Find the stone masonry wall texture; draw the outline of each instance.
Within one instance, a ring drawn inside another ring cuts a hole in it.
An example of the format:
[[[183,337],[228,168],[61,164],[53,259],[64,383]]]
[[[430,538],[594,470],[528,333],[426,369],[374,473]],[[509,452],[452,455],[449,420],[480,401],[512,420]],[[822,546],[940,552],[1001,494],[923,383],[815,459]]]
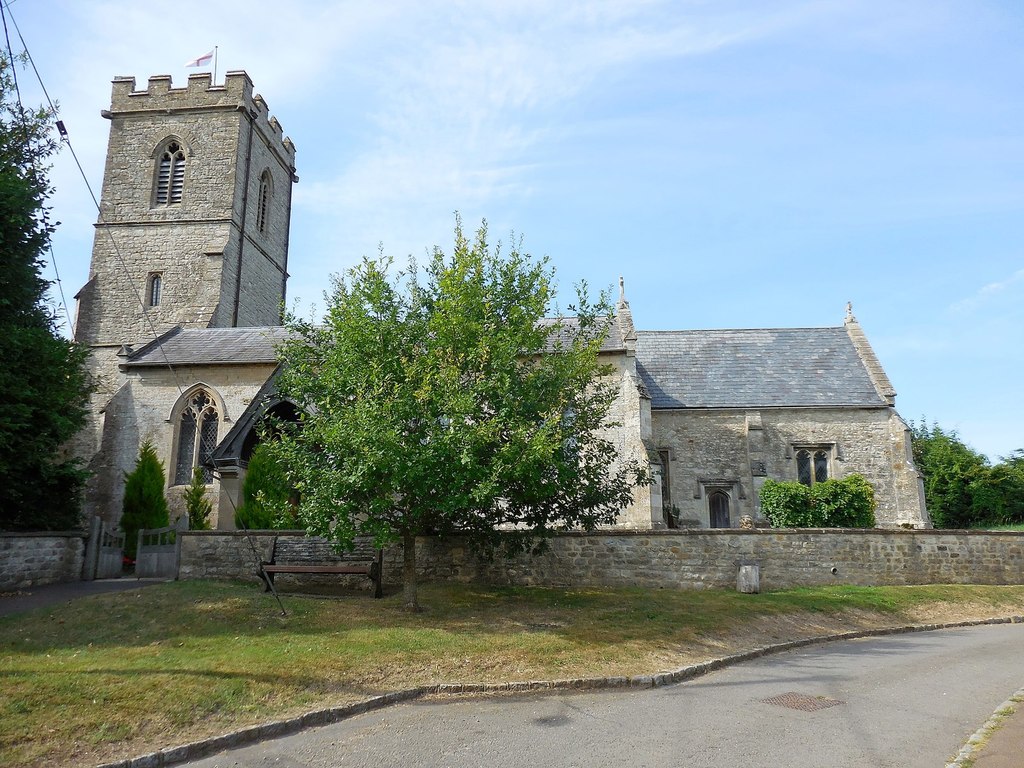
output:
[[[559,587],[629,587],[685,589],[734,589],[740,565],[759,565],[762,590],[829,585],[1024,584],[1024,532],[865,530],[758,530],[728,530],[625,532],[593,534],[564,534],[553,539],[546,555],[481,563],[461,541],[421,539],[416,543],[420,575],[425,581]],[[180,578],[217,578],[259,580],[248,538],[240,533],[189,532],[183,535]],[[401,582],[401,547],[393,547],[385,551],[385,583],[394,586]],[[259,532],[251,537],[264,558],[268,557],[275,533]]]
[[[759,460],[764,462],[765,477],[780,481],[796,481],[796,446],[828,446],[830,477],[840,478],[856,473],[863,475],[874,487],[877,505],[876,515],[879,525],[892,527],[904,522],[920,525],[920,506],[917,495],[917,472],[909,461],[904,443],[904,426],[893,409],[816,408],[812,409],[764,409],[751,412],[739,409],[659,410],[652,413],[654,441],[671,452],[669,477],[672,504],[679,508],[680,517],[708,527],[707,482],[726,489],[730,497],[730,513],[734,527],[745,513],[759,520],[758,494],[761,482],[751,469],[754,447]],[[748,441],[748,423],[753,412],[760,427],[757,446]]]
[[[0,590],[18,590],[48,584],[81,580],[83,565],[85,535],[80,533],[56,533],[34,534],[0,533]]]

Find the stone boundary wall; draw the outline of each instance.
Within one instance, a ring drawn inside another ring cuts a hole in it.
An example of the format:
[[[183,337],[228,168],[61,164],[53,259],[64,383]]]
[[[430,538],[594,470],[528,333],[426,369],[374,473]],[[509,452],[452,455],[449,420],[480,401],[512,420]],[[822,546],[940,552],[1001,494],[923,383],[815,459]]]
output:
[[[0,532],[0,590],[14,590],[54,583],[77,581],[82,578],[86,536],[85,532],[34,532],[28,533]]]
[[[759,565],[761,589],[831,585],[1024,584],[1024,532],[864,530],[857,529],[727,530],[570,533],[555,537],[545,555],[482,563],[458,540],[419,539],[417,555],[420,573],[424,581],[583,587],[620,586],[686,589],[735,588],[740,565]],[[242,532],[195,531],[183,533],[179,578],[224,578],[256,580],[256,567],[249,541]],[[397,586],[401,579],[401,547],[390,548],[385,552],[384,583]],[[274,535],[301,536],[301,532],[252,532],[251,540],[263,558],[269,558]],[[337,583],[338,577],[317,577],[317,582]]]

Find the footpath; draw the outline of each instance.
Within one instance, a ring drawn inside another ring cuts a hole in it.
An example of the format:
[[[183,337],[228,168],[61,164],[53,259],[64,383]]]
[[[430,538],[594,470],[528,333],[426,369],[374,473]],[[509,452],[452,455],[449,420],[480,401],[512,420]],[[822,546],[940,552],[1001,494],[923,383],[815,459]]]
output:
[[[994,713],[992,718],[980,727],[957,759],[948,764],[947,768],[1024,768],[1024,701],[1013,704],[1015,711],[1009,714]],[[103,593],[138,589],[163,582],[167,579],[149,579],[119,578],[46,585],[0,594],[0,618],[35,609],[61,606],[75,599]],[[1024,694],[1024,687],[1017,693]]]
[[[74,599],[102,593],[137,589],[154,584],[165,582],[167,579],[138,579],[127,577],[125,578],[72,582],[39,586],[8,592],[0,593],[0,617],[34,609],[62,605]]]

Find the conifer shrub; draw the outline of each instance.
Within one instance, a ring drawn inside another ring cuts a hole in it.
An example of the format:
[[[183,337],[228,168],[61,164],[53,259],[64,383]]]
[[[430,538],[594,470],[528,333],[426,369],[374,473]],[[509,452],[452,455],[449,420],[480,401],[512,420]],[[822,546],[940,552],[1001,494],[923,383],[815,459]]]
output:
[[[210,518],[212,510],[212,503],[206,496],[206,485],[204,473],[201,467],[194,467],[190,485],[182,492],[187,512],[190,530],[207,530],[211,529]]]
[[[249,461],[243,486],[243,503],[235,512],[235,524],[237,528],[256,529],[293,528],[297,526],[292,488],[283,469],[271,455],[262,443],[256,447]]]
[[[762,512],[774,528],[870,528],[876,525],[875,511],[876,505],[873,488],[864,477],[857,473],[841,479],[830,479],[810,487],[797,482],[779,482],[767,479],[760,493]]]
[[[121,522],[121,527],[125,532],[125,553],[127,557],[134,559],[136,555],[138,530],[143,529],[164,527],[169,524],[168,505],[164,494],[165,482],[164,468],[151,443],[147,441],[141,446],[139,457],[133,470],[125,475],[125,489]]]

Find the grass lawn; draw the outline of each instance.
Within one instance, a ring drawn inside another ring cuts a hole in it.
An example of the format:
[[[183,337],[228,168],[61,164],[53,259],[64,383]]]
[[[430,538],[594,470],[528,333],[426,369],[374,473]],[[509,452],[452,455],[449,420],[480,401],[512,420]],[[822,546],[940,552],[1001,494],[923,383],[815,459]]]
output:
[[[324,706],[351,702],[372,694],[434,682],[488,682],[611,675],[648,674],[773,642],[852,628],[1024,613],[1024,587],[819,588],[750,595],[721,591],[520,589],[429,585],[422,588],[423,614],[402,613],[399,594],[376,601],[363,596],[324,598],[283,596],[289,615],[281,618],[276,603],[255,586],[190,581],[86,598],[62,606],[0,619],[0,766],[88,765],[141,753]]]

